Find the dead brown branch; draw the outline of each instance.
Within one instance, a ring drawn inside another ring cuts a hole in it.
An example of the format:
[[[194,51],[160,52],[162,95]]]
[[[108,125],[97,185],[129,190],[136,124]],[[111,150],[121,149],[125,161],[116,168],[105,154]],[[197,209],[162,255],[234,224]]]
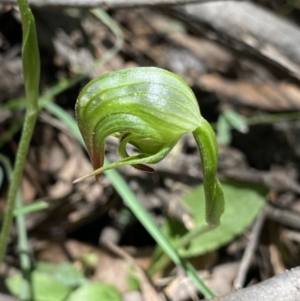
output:
[[[184,4],[204,2],[213,1],[217,0],[129,0],[70,0],[29,0],[30,5],[37,7],[79,7],[92,8],[102,6],[102,5],[106,7],[113,8],[128,7],[151,6],[176,5],[180,5]],[[7,3],[16,4],[18,0],[0,0],[0,3]]]
[[[165,8],[165,12],[182,20],[197,33],[222,43],[232,49],[240,53],[257,59],[263,62],[275,71],[279,72],[283,70],[288,74],[300,80],[300,53],[299,49],[300,41],[300,31],[298,27],[289,21],[278,16],[272,12],[255,3],[246,1],[239,2],[231,1],[221,2],[196,4],[192,4],[178,7]]]

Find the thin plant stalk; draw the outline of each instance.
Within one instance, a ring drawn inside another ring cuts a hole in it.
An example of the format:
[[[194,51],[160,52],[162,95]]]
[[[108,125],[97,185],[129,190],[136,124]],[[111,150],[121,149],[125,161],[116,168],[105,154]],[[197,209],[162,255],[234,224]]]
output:
[[[18,150],[17,152],[11,183],[9,188],[7,202],[3,224],[0,236],[0,264],[2,263],[6,249],[7,244],[13,218],[13,214],[17,195],[20,184],[25,162],[36,121],[38,109],[39,81],[40,75],[40,61],[36,31],[34,18],[26,0],[18,0],[19,7],[22,21],[23,35],[22,60],[23,64],[23,71],[27,104],[24,124]]]

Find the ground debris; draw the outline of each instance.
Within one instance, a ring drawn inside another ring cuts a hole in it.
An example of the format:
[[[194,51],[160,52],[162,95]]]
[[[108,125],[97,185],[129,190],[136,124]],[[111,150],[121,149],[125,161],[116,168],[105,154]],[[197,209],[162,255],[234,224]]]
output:
[[[278,19],[279,13],[288,9],[280,0],[245,3],[206,3],[202,6],[192,5],[173,8],[155,8],[110,9],[105,12],[120,28],[123,35],[117,36],[112,24],[96,16],[94,12],[80,9],[35,8],[34,12],[37,24],[42,66],[41,71],[41,96],[57,84],[68,85],[78,74],[87,74],[63,92],[46,99],[56,104],[70,117],[74,117],[74,105],[79,92],[88,80],[106,72],[140,66],[155,66],[168,69],[181,76],[192,88],[201,108],[201,113],[217,130],[220,117],[228,108],[245,118],[249,131],[244,133],[232,128],[228,129],[233,139],[226,146],[220,143],[218,177],[223,181],[247,182],[266,187],[269,191],[266,201],[264,221],[256,235],[257,240],[245,273],[244,286],[254,285],[289,268],[300,265],[299,207],[300,201],[300,165],[299,122],[300,98],[298,53],[294,52],[295,42],[299,37],[299,6],[290,3],[291,12]],[[48,209],[26,214],[26,224],[34,260],[59,264],[68,262],[84,273],[90,280],[108,283],[116,287],[126,301],[164,300],[164,295],[173,301],[198,300],[202,297],[184,273],[170,265],[149,280],[146,276],[150,268],[155,243],[126,205],[105,174],[96,182],[94,177],[73,186],[73,180],[93,170],[88,156],[66,123],[45,108],[41,108],[25,166],[22,182],[22,194],[25,204],[30,205],[42,200],[48,204]],[[189,133],[183,137],[164,160],[153,166],[155,173],[147,174],[131,167],[124,167],[117,169],[132,191],[159,226],[163,226],[167,217],[180,222],[187,229],[193,229],[195,213],[182,202],[183,197],[203,181],[200,156],[193,135]],[[21,28],[18,12],[13,5],[0,4],[0,152],[14,162],[19,140],[25,107],[21,55]],[[240,300],[242,292],[231,296],[244,253],[255,229],[254,225],[223,248],[190,259],[207,285],[227,300]],[[283,44],[283,30],[267,38],[264,44],[265,27],[257,30],[257,14],[247,16],[247,10],[240,13],[247,19],[235,18],[243,6],[277,20],[266,27],[293,28],[284,37],[288,37],[294,32],[295,41]],[[17,232],[13,228],[6,260],[7,269],[1,269],[0,276],[4,279],[12,267],[18,267]],[[118,151],[119,139],[110,136],[105,147],[107,157],[111,162],[119,159]],[[0,166],[0,209],[4,212],[8,186],[7,178],[1,178],[2,166]],[[97,262],[88,267],[84,259],[86,254],[93,254]],[[223,8],[218,18],[209,18],[217,6]],[[134,273],[135,291],[130,292],[129,281]],[[128,144],[127,152],[134,155],[136,148]],[[110,53],[115,52],[110,60],[100,61]],[[282,273],[277,279],[290,277]],[[225,14],[234,10],[232,17]],[[240,26],[231,26],[235,20]],[[0,290],[0,300],[4,291]]]

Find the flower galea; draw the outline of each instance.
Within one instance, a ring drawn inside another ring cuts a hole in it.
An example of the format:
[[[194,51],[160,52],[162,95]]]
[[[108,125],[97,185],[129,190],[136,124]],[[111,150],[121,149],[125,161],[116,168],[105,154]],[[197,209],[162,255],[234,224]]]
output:
[[[224,210],[224,200],[221,185],[216,176],[218,161],[217,145],[214,132],[210,125],[201,115],[197,100],[193,92],[181,78],[170,72],[156,67],[138,67],[109,73],[99,76],[87,84],[80,93],[76,103],[76,118],[94,168],[93,172],[75,181],[77,182],[92,176],[96,176],[96,180],[106,170],[126,165],[131,165],[136,168],[150,172],[154,170],[146,164],[154,164],[164,159],[183,135],[192,132],[199,148],[203,169],[206,206],[206,219],[208,224],[217,225]],[[117,151],[122,159],[104,167],[105,139],[111,135],[119,137],[120,143]],[[133,145],[139,153],[130,157],[126,150],[127,143]]]

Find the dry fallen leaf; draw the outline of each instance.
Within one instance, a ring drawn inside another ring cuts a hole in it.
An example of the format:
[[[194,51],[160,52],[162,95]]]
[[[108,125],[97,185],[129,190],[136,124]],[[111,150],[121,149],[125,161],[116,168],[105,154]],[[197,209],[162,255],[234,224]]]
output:
[[[263,110],[274,111],[287,111],[300,110],[300,90],[296,85],[285,82],[274,82],[254,83],[246,81],[238,81],[228,80],[216,75],[204,75],[200,77],[198,84],[207,91],[212,92],[218,95],[220,99],[224,99],[230,102],[245,105]]]

